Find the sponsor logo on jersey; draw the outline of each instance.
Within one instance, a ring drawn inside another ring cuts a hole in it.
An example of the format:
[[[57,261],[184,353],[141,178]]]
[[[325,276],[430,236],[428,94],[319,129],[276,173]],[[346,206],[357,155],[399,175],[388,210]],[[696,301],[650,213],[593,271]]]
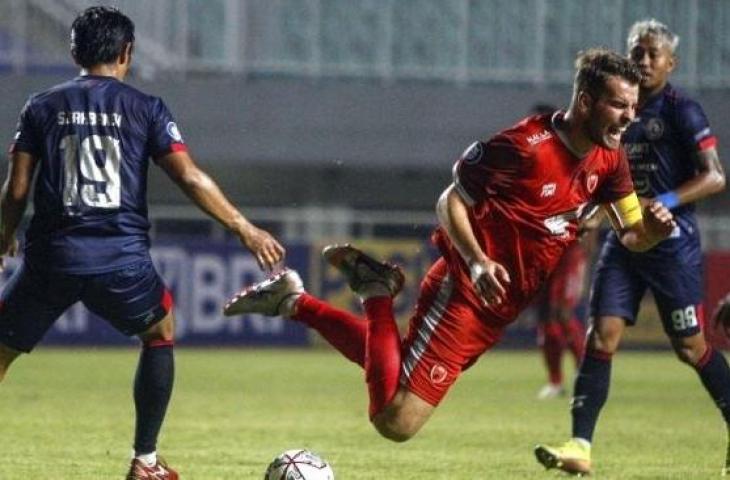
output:
[[[554,196],[556,191],[556,183],[552,182],[550,183],[544,184],[542,187],[541,195],[540,196],[544,198]]]
[[[444,366],[440,364],[436,364],[431,368],[430,375],[430,379],[433,384],[439,384],[445,381],[448,375],[448,371]]]
[[[175,122],[169,122],[166,127],[166,130],[168,134],[171,138],[177,142],[181,142],[182,141],[182,137],[179,129]]]
[[[533,146],[538,144],[553,137],[553,134],[548,130],[546,129],[541,132],[531,135],[527,137],[527,140],[530,145]]]
[[[462,156],[463,160],[466,164],[474,164],[478,162],[481,158],[482,152],[481,142],[477,141],[470,145],[464,152]]]
[[[586,188],[591,195],[595,190],[597,186],[598,182],[598,176],[596,173],[592,173],[587,176],[586,184]]]
[[[647,139],[651,141],[657,140],[662,137],[665,127],[663,120],[659,118],[650,118],[647,122],[645,126],[645,131]]]

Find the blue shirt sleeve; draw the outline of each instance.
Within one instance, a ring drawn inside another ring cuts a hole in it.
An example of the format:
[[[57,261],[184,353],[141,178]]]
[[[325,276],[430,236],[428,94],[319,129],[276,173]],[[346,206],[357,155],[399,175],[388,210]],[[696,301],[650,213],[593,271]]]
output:
[[[710,144],[714,145],[715,138],[710,128],[709,122],[702,108],[699,103],[686,97],[677,107],[676,114],[676,124],[682,139],[682,142],[693,150],[702,150],[706,145]]]
[[[182,135],[171,113],[163,101],[159,98],[154,97],[151,103],[150,119],[151,117],[149,136],[149,150],[155,160],[173,152],[187,151],[187,147],[182,137]]]
[[[38,157],[42,143],[38,137],[37,129],[33,118],[32,101],[30,97],[26,102],[20,114],[14,138],[9,149],[9,153],[20,152],[26,152]]]

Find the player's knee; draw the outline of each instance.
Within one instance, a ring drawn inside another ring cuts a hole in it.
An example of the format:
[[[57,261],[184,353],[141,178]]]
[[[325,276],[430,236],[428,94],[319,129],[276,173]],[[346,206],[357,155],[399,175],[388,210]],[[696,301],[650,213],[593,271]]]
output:
[[[384,437],[395,442],[401,443],[410,439],[417,433],[422,424],[416,419],[406,414],[400,409],[386,409],[385,411],[373,417],[372,422],[377,431]]]
[[[675,353],[678,359],[682,362],[688,365],[692,366],[696,366],[700,361],[705,351],[705,347],[700,348],[696,346],[690,345],[683,345],[675,347]]]
[[[623,320],[616,321],[612,317],[610,320],[602,319],[590,330],[588,338],[588,346],[592,349],[611,354],[615,353],[618,347],[624,329]]]
[[[168,314],[161,320],[155,324],[146,331],[139,335],[142,340],[146,343],[155,341],[170,342],[174,341],[174,333],[175,329],[174,322],[174,317],[172,312],[168,312]]]

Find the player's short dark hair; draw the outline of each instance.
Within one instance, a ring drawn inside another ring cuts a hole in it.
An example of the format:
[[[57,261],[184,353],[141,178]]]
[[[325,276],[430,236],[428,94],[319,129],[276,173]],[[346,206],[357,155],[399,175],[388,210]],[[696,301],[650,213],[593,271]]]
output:
[[[116,8],[103,6],[89,7],[76,17],[71,28],[71,55],[80,67],[88,68],[96,65],[112,63],[121,55],[127,44],[134,44],[134,23]]]
[[[617,76],[635,85],[640,82],[641,74],[636,64],[629,59],[609,49],[603,48],[594,48],[579,53],[576,62],[576,74],[574,84],[574,92],[586,91],[595,98],[600,97],[606,85],[608,78]]]

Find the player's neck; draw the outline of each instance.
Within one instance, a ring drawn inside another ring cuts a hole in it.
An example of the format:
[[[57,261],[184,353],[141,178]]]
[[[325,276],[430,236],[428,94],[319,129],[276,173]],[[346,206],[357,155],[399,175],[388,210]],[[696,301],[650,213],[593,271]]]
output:
[[[114,78],[120,81],[123,81],[126,72],[122,71],[116,64],[101,64],[86,68],[82,68],[80,75],[84,76],[89,75],[95,76],[110,77]]]
[[[639,108],[646,104],[649,100],[660,94],[665,88],[667,84],[667,81],[659,86],[655,87],[651,89],[644,89],[640,88],[639,93],[639,97],[638,102]]]
[[[582,159],[593,149],[594,144],[583,132],[580,125],[577,121],[573,112],[569,109],[562,117],[557,115],[553,117],[553,126],[563,144],[577,157]]]

